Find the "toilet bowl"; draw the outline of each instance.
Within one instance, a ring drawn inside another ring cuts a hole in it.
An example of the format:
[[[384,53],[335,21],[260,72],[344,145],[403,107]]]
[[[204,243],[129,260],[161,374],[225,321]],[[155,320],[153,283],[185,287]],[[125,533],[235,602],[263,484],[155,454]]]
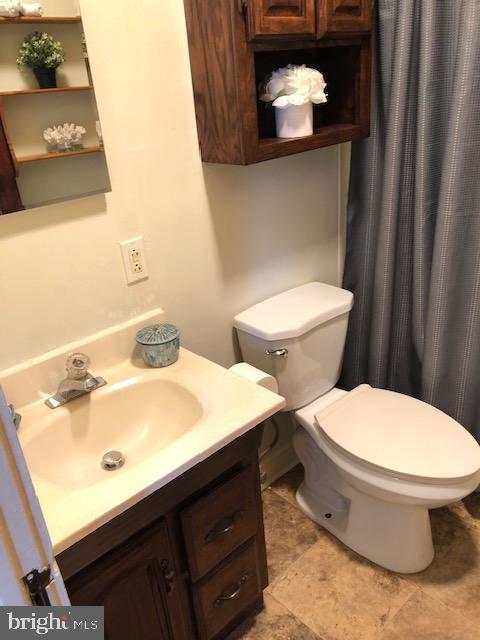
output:
[[[235,317],[235,322],[244,359],[251,364],[275,376],[296,424],[294,447],[305,470],[305,478],[296,495],[299,507],[313,520],[319,523],[357,553],[390,570],[403,573],[412,573],[425,569],[434,557],[429,515],[429,509],[455,502],[472,492],[480,483],[480,447],[463,427],[438,409],[406,395],[361,385],[349,393],[335,388],[340,371],[349,312],[353,303],[352,293],[321,283],[308,283],[262,302]]]
[[[479,446],[465,429],[442,412],[422,402],[403,395],[362,385],[349,393],[335,390],[293,413],[301,426],[294,434],[295,449],[305,468],[305,479],[297,493],[297,503],[309,517],[321,524],[348,546],[375,563],[397,572],[412,573],[427,568],[434,556],[428,510],[457,501],[472,492],[479,483]]]

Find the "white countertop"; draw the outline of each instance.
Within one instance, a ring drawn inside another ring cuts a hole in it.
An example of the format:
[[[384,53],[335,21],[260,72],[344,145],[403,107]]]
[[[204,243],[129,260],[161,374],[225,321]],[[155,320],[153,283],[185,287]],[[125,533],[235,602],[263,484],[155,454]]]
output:
[[[132,358],[105,369],[92,368],[95,374],[103,376],[109,383],[91,394],[109,393],[109,389],[127,380],[132,384],[165,378],[182,385],[200,400],[204,411],[193,427],[174,441],[129,469],[128,463],[118,471],[105,473],[105,478],[100,483],[77,487],[58,484],[36,474],[27,458],[33,481],[50,533],[55,554],[61,552],[91,532],[208,457],[284,407],[283,398],[252,383],[208,360],[182,349],[178,362],[164,369],[147,368],[138,358]],[[43,397],[23,407],[16,407],[23,417],[19,435],[20,442],[27,452],[29,444],[55,412],[66,412],[75,401],[53,411],[45,405]],[[55,455],[63,456],[60,446]]]

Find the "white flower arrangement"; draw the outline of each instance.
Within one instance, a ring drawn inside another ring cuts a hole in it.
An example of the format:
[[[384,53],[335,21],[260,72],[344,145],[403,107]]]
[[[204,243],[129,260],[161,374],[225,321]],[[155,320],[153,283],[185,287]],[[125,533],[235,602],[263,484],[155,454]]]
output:
[[[319,104],[327,102],[327,96],[325,93],[326,84],[323,76],[318,70],[301,65],[288,65],[287,67],[276,69],[266,80],[260,99],[265,102],[272,102],[273,106],[277,108],[284,109],[290,106],[300,106],[310,102],[315,104]]]
[[[43,132],[43,137],[51,148],[57,151],[67,151],[74,148],[82,146],[82,139],[86,132],[86,129],[82,126],[71,123],[64,123],[63,125],[59,125],[48,128]]]

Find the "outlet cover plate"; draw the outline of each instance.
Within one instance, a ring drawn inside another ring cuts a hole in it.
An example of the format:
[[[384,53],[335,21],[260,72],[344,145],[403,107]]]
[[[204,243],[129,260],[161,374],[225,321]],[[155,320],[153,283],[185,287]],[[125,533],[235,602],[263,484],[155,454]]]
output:
[[[120,242],[120,244],[126,279],[128,284],[132,284],[138,281],[148,278],[148,271],[146,261],[144,242],[142,236],[139,236],[126,241]]]

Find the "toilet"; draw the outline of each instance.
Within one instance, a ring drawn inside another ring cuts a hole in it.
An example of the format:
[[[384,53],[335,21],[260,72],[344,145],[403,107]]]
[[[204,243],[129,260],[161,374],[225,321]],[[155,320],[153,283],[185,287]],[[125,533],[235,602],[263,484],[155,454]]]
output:
[[[480,483],[480,448],[476,441],[461,425],[441,411],[421,401],[402,394],[375,388],[363,384],[348,393],[335,387],[340,374],[349,313],[353,304],[353,293],[323,283],[312,282],[279,294],[256,305],[237,315],[234,320],[244,361],[274,376],[295,423],[294,448],[305,470],[305,478],[296,495],[297,504],[305,514],[324,527],[350,548],[375,563],[395,572],[412,573],[425,569],[434,557],[429,515],[429,509],[455,502],[472,492]]]

